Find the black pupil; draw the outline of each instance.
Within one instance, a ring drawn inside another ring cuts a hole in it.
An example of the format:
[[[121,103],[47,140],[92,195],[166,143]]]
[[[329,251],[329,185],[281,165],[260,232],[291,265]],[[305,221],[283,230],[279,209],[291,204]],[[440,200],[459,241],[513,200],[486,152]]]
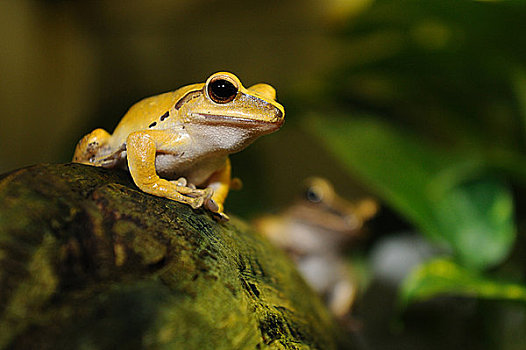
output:
[[[305,194],[307,199],[308,200],[315,203],[320,202],[321,199],[319,195],[314,190],[310,189],[308,189]]]
[[[211,82],[209,88],[212,95],[217,99],[221,101],[225,101],[230,99],[237,94],[237,88],[230,82],[226,80],[222,79],[218,79],[218,80]]]

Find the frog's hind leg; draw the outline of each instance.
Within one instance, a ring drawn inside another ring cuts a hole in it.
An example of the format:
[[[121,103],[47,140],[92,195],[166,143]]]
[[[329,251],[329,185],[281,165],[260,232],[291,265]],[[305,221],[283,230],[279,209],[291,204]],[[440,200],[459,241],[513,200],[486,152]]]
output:
[[[100,154],[100,150],[107,146],[109,140],[111,136],[108,132],[103,129],[99,128],[84,136],[78,143],[75,150],[73,158],[73,162],[92,165],[98,165],[95,161]]]

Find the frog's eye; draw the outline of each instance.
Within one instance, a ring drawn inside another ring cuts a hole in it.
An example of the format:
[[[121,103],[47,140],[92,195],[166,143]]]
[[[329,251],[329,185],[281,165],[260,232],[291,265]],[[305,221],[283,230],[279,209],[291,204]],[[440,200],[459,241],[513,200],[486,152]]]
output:
[[[313,203],[317,203],[321,202],[323,196],[317,188],[313,187],[309,187],[305,192],[304,194],[306,199],[311,202]]]
[[[230,102],[234,99],[238,92],[238,87],[232,82],[228,80],[223,77],[218,77],[211,80],[208,84],[207,91],[209,96],[214,102],[222,104]]]

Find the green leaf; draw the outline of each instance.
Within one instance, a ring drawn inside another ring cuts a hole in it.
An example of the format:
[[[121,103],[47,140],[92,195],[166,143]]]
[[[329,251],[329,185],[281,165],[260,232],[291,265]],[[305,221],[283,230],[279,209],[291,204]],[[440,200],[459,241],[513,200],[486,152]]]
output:
[[[458,184],[450,189],[446,189],[443,194],[432,198],[435,216],[441,228],[441,232],[446,239],[454,248],[461,263],[466,266],[477,268],[483,268],[506,257],[514,242],[515,230],[513,215],[513,201],[512,196],[508,188],[498,181],[491,178],[485,178]]]
[[[462,267],[450,260],[440,258],[421,265],[412,271],[403,284],[399,296],[399,302],[402,309],[412,302],[428,300],[435,297],[448,295],[451,296],[460,296],[489,299],[508,300],[517,301],[526,303],[526,285],[494,279]]]
[[[513,199],[507,186],[501,182],[488,176],[484,164],[475,160],[441,152],[419,140],[416,136],[402,133],[386,123],[374,118],[337,118],[324,116],[323,120],[312,116],[309,125],[311,132],[317,135],[350,172],[357,176],[380,197],[432,239],[448,244],[459,261],[467,267],[482,269],[499,263],[507,256],[513,244],[515,236],[515,228],[513,216]]]

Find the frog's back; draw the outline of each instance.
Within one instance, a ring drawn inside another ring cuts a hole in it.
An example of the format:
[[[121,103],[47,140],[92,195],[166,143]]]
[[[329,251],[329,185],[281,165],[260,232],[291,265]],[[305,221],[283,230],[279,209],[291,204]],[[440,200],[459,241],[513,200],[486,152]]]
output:
[[[170,110],[181,97],[189,91],[203,84],[195,84],[193,85],[186,86],[177,90],[146,98],[136,103],[128,110],[115,129],[112,135],[112,141],[111,139],[112,148],[119,147],[123,144],[130,133],[141,130],[147,129],[154,122],[159,122],[160,117]]]

